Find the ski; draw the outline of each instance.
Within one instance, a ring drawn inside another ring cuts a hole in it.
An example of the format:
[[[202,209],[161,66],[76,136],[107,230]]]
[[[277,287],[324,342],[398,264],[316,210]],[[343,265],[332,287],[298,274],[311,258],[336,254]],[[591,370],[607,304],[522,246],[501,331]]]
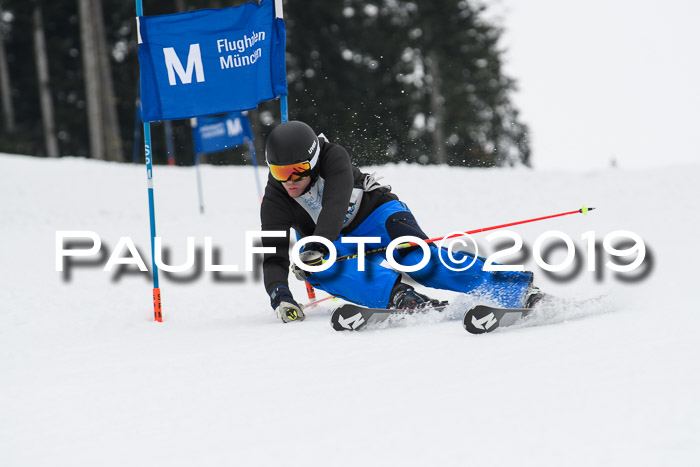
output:
[[[334,310],[331,319],[331,324],[334,330],[339,331],[355,331],[367,328],[372,328],[393,318],[396,319],[412,315],[423,314],[436,311],[441,312],[448,306],[446,305],[417,309],[386,309],[368,308],[351,304],[345,304]]]
[[[476,334],[491,332],[500,327],[505,327],[514,324],[524,317],[531,313],[534,310],[526,308],[512,308],[514,309],[492,307],[483,305],[479,305],[470,309],[464,314],[463,321],[463,326],[469,333]]]

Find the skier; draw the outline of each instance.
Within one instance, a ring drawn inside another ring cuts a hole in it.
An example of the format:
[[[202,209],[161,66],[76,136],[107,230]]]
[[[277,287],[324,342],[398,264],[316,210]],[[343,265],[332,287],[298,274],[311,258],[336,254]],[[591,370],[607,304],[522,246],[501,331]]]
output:
[[[298,238],[314,235],[333,241],[339,256],[357,254],[357,244],[340,242],[342,237],[381,237],[380,243],[367,243],[366,250],[387,246],[393,239],[407,235],[428,239],[407,206],[372,174],[363,173],[351,163],[348,153],[341,145],[331,143],[322,135],[317,135],[305,122],[291,121],[276,126],[266,141],[266,160],[270,170],[261,208],[261,230],[266,231],[285,231],[285,237],[263,237],[262,247],[275,247],[275,253],[265,253],[263,262],[264,284],[278,318],[285,322],[300,321],[305,318],[303,308],[294,298],[288,286],[290,226],[294,228]],[[365,256],[365,271],[358,271],[358,258],[337,262],[327,270],[310,273],[294,265],[292,271],[298,280],[306,280],[313,286],[333,295],[364,306],[376,308],[415,309],[443,304],[418,292],[411,286],[402,282],[400,272],[381,266],[384,256],[379,254]],[[426,266],[408,275],[420,284],[434,288],[489,296],[507,308],[530,307],[543,296],[532,284],[532,272],[493,272],[483,271],[484,259],[480,258],[466,271],[454,271],[445,266],[438,257],[438,248],[430,244],[430,259]],[[305,245],[299,256],[300,260],[307,265],[321,265],[329,250],[322,242],[310,242]],[[423,260],[423,251],[417,247],[394,250],[394,258],[400,265],[413,266]],[[461,266],[443,254],[443,259],[454,268]],[[452,253],[459,262],[467,253]]]

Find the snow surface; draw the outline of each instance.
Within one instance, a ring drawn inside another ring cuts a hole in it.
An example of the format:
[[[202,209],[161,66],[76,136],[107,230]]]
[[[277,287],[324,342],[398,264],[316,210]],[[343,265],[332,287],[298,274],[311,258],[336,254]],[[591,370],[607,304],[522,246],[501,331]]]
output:
[[[151,282],[145,275],[126,274],[117,281],[100,267],[74,268],[69,282],[55,269],[56,230],[97,231],[110,255],[121,236],[131,237],[151,266],[145,167],[67,158],[52,160],[0,154],[0,462],[3,466],[382,465],[577,465],[700,466],[700,314],[696,298],[698,215],[697,165],[638,171],[549,172],[520,169],[496,170],[400,165],[375,168],[411,208],[430,236],[578,209],[583,203],[598,208],[587,216],[574,215],[511,228],[530,246],[546,230],[565,231],[586,254],[582,233],[595,230],[598,239],[620,228],[640,234],[652,255],[653,267],[645,280],[624,283],[607,269],[599,282],[585,267],[568,282],[556,282],[546,277],[529,256],[525,267],[535,270],[538,285],[564,299],[603,298],[555,317],[542,316],[528,324],[481,336],[466,334],[459,321],[443,319],[360,333],[337,333],[328,325],[333,301],[311,309],[305,322],[284,325],[276,321],[261,283],[243,271],[237,281],[215,282],[210,272],[184,285],[161,276],[164,323],[152,321]],[[251,167],[202,167],[206,214],[199,215],[194,168],[156,167],[154,171],[157,230],[173,251],[172,264],[184,262],[186,236],[194,236],[199,247],[208,235],[222,251],[221,263],[244,265],[244,231],[259,229],[258,200]],[[471,299],[429,290],[434,295],[465,303]],[[306,301],[302,283],[291,283],[298,299]],[[484,233],[476,236],[488,251]]]

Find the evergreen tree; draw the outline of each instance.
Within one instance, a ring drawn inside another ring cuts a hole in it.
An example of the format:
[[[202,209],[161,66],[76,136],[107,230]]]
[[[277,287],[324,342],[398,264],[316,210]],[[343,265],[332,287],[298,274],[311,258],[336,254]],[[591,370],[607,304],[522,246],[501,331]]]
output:
[[[509,99],[515,83],[501,73],[501,52],[497,46],[501,31],[483,20],[483,8],[463,0],[432,0],[377,2],[347,0],[340,2],[307,1],[297,7],[291,1],[285,12],[288,28],[288,68],[290,95],[297,106],[289,110],[291,115],[317,124],[354,149],[354,155],[360,164],[402,160],[425,162],[433,161],[441,146],[447,163],[474,166],[505,165],[528,160],[527,128],[521,123]],[[442,133],[444,141],[435,141],[435,133]]]
[[[316,0],[289,0],[285,2],[290,119],[305,120],[332,140],[348,146],[356,163],[368,165],[402,160],[424,163],[439,162],[475,166],[507,165],[519,161],[528,162],[527,128],[521,123],[509,97],[515,83],[503,74],[498,40],[502,31],[483,20],[483,8],[467,0],[342,0],[331,2]],[[90,154],[78,5],[76,0],[41,1],[60,154],[84,156]],[[25,0],[3,0],[3,28],[16,131],[0,133],[0,151],[43,154],[43,136],[32,36],[32,3]],[[134,141],[135,109],[138,81],[138,63],[133,1],[102,0],[107,53],[115,89],[117,116],[127,161],[134,146],[142,151],[142,140]],[[188,10],[240,5],[244,0],[147,0],[143,6],[147,15],[172,13],[183,7]],[[263,155],[264,139],[280,118],[279,101],[263,103],[251,116],[259,157]],[[179,163],[192,163],[192,133],[187,120],[172,123]],[[161,125],[153,124],[153,153],[155,163],[167,163]],[[211,158],[226,163],[239,163],[247,150],[239,149]]]

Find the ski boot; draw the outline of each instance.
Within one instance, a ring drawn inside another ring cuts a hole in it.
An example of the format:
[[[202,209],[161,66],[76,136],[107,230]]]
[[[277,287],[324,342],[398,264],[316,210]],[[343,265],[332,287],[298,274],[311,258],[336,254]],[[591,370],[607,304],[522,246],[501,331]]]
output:
[[[448,302],[430,298],[425,295],[419,293],[411,286],[399,282],[393,288],[388,308],[391,309],[404,309],[417,310],[427,308],[441,307],[446,306]]]
[[[531,283],[528,288],[523,301],[523,308],[533,309],[533,308],[544,299],[551,296],[542,291]]]

